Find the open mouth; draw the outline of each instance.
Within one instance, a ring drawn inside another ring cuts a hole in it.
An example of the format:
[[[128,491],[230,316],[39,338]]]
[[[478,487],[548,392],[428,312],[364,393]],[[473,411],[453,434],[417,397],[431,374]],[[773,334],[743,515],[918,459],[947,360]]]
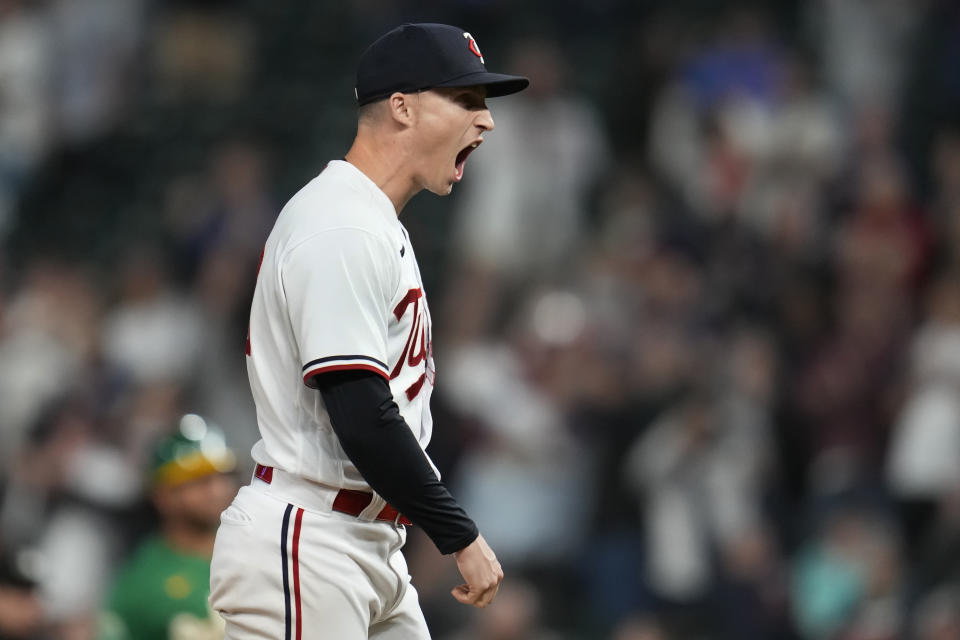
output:
[[[479,146],[480,142],[474,142],[462,149],[457,155],[455,161],[456,176],[455,177],[458,182],[462,178],[467,157]]]

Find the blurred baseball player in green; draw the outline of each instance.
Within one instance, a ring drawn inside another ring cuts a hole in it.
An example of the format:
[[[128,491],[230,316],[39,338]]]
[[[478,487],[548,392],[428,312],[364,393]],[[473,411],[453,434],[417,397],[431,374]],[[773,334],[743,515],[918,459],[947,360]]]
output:
[[[102,640],[210,640],[223,638],[223,621],[208,607],[210,561],[220,514],[230,503],[237,490],[237,484],[229,473],[235,466],[235,457],[225,445],[222,436],[199,416],[187,415],[182,419],[179,432],[158,443],[153,455],[150,479],[151,498],[160,517],[160,530],[139,546],[118,573],[107,603],[108,611],[103,620]]]

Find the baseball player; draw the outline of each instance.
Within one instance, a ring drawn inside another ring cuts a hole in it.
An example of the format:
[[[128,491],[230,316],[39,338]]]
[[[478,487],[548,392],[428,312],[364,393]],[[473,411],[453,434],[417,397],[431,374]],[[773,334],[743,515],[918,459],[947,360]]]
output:
[[[211,603],[226,621],[226,638],[429,639],[429,634],[401,552],[409,523],[421,526],[443,554],[453,554],[465,582],[451,591],[458,601],[481,608],[490,603],[504,574],[476,526],[448,492],[425,451],[433,429],[429,403],[434,381],[431,317],[413,248],[398,217],[409,199],[423,189],[445,196],[462,179],[466,160],[495,126],[485,99],[521,91],[529,84],[527,78],[490,73],[473,35],[458,28],[439,24],[405,24],[383,35],[363,53],[357,68],[356,97],[359,107],[357,136],[345,159],[333,161],[286,203],[267,241],[256,284],[247,345],[248,372],[262,439],[254,445],[255,475],[221,517],[211,568]]]
[[[208,609],[210,559],[219,513],[230,501],[237,488],[231,473],[235,463],[234,453],[224,445],[222,433],[207,425],[202,417],[190,413],[181,419],[179,430],[159,441],[154,448],[149,481],[150,495],[160,517],[160,530],[141,544],[118,572],[101,623],[99,640],[174,640],[210,638],[222,638],[222,621]]]

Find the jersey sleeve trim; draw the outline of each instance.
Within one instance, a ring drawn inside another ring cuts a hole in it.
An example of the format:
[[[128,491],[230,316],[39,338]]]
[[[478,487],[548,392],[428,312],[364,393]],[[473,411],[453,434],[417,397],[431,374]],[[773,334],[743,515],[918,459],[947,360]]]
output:
[[[321,358],[312,361],[303,366],[302,370],[304,383],[307,384],[310,378],[325,372],[348,370],[368,370],[380,375],[389,381],[389,373],[385,364],[377,359],[361,355],[341,355]]]

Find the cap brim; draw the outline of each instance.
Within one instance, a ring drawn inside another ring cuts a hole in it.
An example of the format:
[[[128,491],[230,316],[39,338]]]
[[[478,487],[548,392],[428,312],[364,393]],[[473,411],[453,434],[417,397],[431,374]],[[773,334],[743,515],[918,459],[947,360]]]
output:
[[[433,86],[442,87],[486,86],[488,98],[506,96],[523,90],[529,86],[529,79],[525,77],[487,72],[478,72],[459,77],[453,80]]]

